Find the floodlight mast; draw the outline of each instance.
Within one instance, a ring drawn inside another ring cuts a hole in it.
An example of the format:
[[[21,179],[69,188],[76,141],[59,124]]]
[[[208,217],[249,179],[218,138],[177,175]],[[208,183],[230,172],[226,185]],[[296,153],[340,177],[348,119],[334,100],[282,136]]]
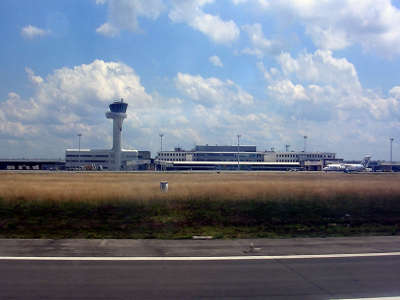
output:
[[[163,150],[163,138],[164,134],[162,133],[159,134],[160,138],[160,152],[164,151]]]
[[[110,111],[106,112],[106,117],[109,119],[113,119],[113,144],[112,151],[114,155],[114,171],[121,171],[121,141],[122,127],[123,121],[127,116],[126,112],[128,104],[123,102],[122,97],[121,100],[114,101],[113,103],[109,105]]]
[[[392,164],[393,163],[392,158],[392,146],[394,139],[395,138],[390,138],[390,163]]]
[[[237,158],[238,166],[238,170],[240,170],[240,139],[241,135],[239,133],[237,136]]]
[[[78,165],[80,168],[80,150],[81,138],[82,134],[80,133],[77,134],[78,138]]]
[[[162,155],[163,147],[163,140],[164,134],[162,133],[159,134],[160,138],[160,156]],[[159,156],[160,171],[162,171],[163,167],[162,168],[162,163],[160,158]]]

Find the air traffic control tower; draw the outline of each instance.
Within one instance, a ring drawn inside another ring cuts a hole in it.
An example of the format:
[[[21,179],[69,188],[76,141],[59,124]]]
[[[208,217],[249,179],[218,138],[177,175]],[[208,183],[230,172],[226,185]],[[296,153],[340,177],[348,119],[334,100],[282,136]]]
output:
[[[123,149],[121,147],[121,138],[123,121],[127,116],[126,112],[127,110],[128,104],[121,99],[116,101],[109,105],[109,111],[104,115],[109,119],[113,119],[113,144],[112,149],[81,149],[79,144],[79,149],[66,149],[65,155],[66,159],[66,163],[65,165],[67,170],[94,170],[127,171],[143,169],[147,169],[150,164],[150,155],[149,151],[143,151]]]
[[[116,101],[109,105],[110,111],[106,112],[106,117],[109,119],[113,119],[113,146],[111,150],[115,160],[114,169],[116,171],[121,171],[121,141],[122,125],[123,121],[127,116],[126,112],[128,104],[123,102],[122,97],[120,101]]]

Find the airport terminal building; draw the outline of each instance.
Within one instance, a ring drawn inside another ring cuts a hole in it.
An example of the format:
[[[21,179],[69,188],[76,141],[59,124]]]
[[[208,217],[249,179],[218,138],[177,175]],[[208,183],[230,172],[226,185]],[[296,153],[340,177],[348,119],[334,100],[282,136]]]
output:
[[[175,148],[174,151],[166,151],[158,152],[155,162],[156,164],[156,169],[163,170],[321,170],[326,164],[338,161],[335,153],[325,152],[312,152],[294,151],[286,152],[264,151],[257,151],[256,146],[252,145],[235,146],[205,145],[197,145],[193,150],[187,151],[180,148]]]

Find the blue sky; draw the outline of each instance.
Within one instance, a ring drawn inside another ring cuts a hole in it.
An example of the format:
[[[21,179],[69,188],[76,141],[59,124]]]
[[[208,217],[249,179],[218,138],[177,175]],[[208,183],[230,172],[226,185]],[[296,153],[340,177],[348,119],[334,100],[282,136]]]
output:
[[[256,144],[260,150],[273,148],[283,150],[286,143],[293,150],[302,150],[304,134],[308,136],[308,150],[331,151],[346,159],[359,159],[368,152],[376,159],[389,159],[389,138],[394,137],[393,151],[395,159],[399,160],[400,120],[400,1],[378,0],[353,1],[349,0],[280,0],[96,0],[22,1],[2,0],[0,4],[0,31],[3,41],[0,51],[0,157],[63,157],[65,148],[77,147],[77,134],[82,132],[82,146],[89,148],[110,148],[112,123],[103,116],[109,102],[122,97],[129,103],[128,117],[124,124],[123,141],[124,148],[150,150],[154,153],[159,150],[159,133],[163,132],[167,149],[179,146],[189,149],[196,144],[232,144],[239,133],[243,144]]]

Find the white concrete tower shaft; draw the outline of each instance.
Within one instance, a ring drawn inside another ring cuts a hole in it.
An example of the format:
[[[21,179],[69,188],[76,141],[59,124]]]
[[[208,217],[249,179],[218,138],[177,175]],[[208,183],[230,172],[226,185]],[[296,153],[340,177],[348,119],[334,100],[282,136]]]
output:
[[[112,150],[114,158],[115,163],[113,169],[117,171],[121,170],[121,141],[122,127],[123,121],[127,116],[126,111],[128,104],[123,102],[123,98],[119,101],[116,101],[109,105],[110,111],[106,112],[106,117],[109,119],[113,119],[113,145]]]

